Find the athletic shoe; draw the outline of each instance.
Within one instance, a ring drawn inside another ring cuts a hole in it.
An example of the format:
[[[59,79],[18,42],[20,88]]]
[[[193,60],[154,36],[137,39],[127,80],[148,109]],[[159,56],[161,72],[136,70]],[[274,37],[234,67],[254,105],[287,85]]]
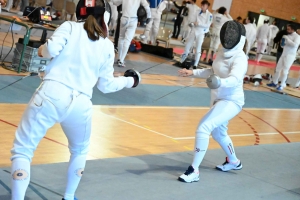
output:
[[[211,59],[209,59],[208,63],[211,67],[213,63],[213,60]]]
[[[115,64],[119,64],[120,60],[119,58],[116,62],[115,60]]]
[[[5,7],[1,9],[4,11],[9,12],[11,10]]]
[[[118,54],[118,47],[116,47],[114,48],[115,54]]]
[[[194,171],[195,171],[193,167],[191,166],[190,165],[184,174],[183,174],[179,177],[178,178],[179,181],[187,183],[198,182],[199,180],[199,173],[195,173]]]
[[[266,85],[269,87],[277,87],[277,85],[272,82]]]
[[[187,56],[186,54],[182,54],[181,58],[180,63],[182,63],[186,60]]]
[[[123,63],[120,61],[118,61],[118,67],[122,67],[125,68],[126,67],[124,63],[123,61]]]
[[[186,40],[184,39],[183,38],[181,42],[184,44],[185,44]]]
[[[221,165],[216,166],[216,170],[217,169],[221,171],[226,172],[230,170],[238,170],[242,169],[242,164],[240,160],[239,159],[237,163],[231,163],[229,162],[227,157],[226,156],[226,161]]]
[[[283,87],[282,86],[278,86],[276,89],[279,91],[282,91],[283,89]]]
[[[22,13],[21,11],[17,13],[19,16],[23,16],[23,11]]]

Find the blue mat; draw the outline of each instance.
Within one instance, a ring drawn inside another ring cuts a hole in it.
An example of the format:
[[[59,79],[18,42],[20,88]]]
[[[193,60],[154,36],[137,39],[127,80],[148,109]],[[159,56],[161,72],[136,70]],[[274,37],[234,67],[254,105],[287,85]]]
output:
[[[94,92],[92,100],[94,105],[133,105],[156,106],[193,106],[208,107],[210,102],[210,90],[207,88],[198,88],[190,87],[184,88],[180,86],[143,85],[139,85],[137,88],[131,89],[124,89],[121,91],[114,93],[106,94],[102,94],[98,89],[94,88]],[[245,91],[246,103],[244,107],[249,108],[261,108],[296,109],[300,109],[300,102],[298,98],[271,92],[267,92]],[[35,90],[39,85],[41,81],[38,77],[29,77],[5,89],[0,91],[0,103],[19,103],[24,104],[28,103]],[[16,76],[0,76],[0,88],[1,88],[21,78]]]

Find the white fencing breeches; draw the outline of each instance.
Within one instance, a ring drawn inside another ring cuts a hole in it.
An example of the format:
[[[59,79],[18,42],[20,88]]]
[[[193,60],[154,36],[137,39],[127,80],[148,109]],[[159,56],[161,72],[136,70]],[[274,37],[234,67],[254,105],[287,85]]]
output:
[[[17,129],[15,138],[11,152],[12,154],[12,175],[16,172],[18,170],[26,170],[28,179],[27,177],[26,181],[16,179],[12,176],[12,190],[13,199],[24,199],[25,194],[30,178],[30,165],[34,152],[42,138],[44,137],[48,129],[52,127],[56,123],[61,123],[61,126],[68,140],[70,153],[71,152],[70,169],[83,169],[85,165],[85,158],[89,149],[91,129],[92,105],[89,97],[70,88],[58,82],[49,80],[45,80],[33,95],[23,115],[20,123]],[[77,175],[73,173],[67,178],[73,180],[67,184],[67,190],[69,194],[74,195],[76,189],[81,179],[72,177]],[[71,162],[73,159],[77,162]],[[79,158],[80,162],[77,161]]]
[[[286,82],[288,75],[290,69],[295,59],[295,55],[288,54],[290,55],[282,55],[279,60],[275,70],[275,73],[272,80],[274,84],[278,84],[279,78],[282,70],[281,82],[281,86],[283,87],[286,87]]]
[[[119,60],[123,63],[128,51],[130,45],[135,33],[137,26],[138,21],[137,18],[130,18],[123,16],[121,17],[120,26],[120,34],[119,39],[118,50]]]
[[[116,6],[111,2],[109,2],[111,9],[111,13],[112,11],[111,15],[110,30],[115,30],[117,25],[117,21],[118,15],[117,6]]]
[[[210,37],[211,37],[210,48],[212,51],[216,52],[219,47],[220,43],[221,43],[220,38],[219,32],[221,31],[217,30],[215,31],[213,31]]]
[[[188,35],[189,36],[191,29],[188,25],[188,21],[187,17],[184,17],[183,20],[182,27],[183,25],[182,32],[182,37],[183,39],[187,39]]]
[[[196,46],[195,51],[196,49],[195,56],[195,61],[194,66],[198,66],[199,61],[200,59],[201,53],[201,49],[204,39],[205,36],[206,35],[197,33],[197,29],[193,28],[193,29],[190,34],[186,43],[184,54],[182,56],[181,64],[185,60],[190,51],[193,46],[194,42],[196,43]]]
[[[267,41],[268,43],[267,39],[259,39],[257,42],[257,61],[259,62],[261,59],[265,51],[267,46]]]
[[[143,40],[144,43],[147,43],[148,39],[153,45],[156,44],[156,39],[159,29],[161,20],[160,15],[159,17],[151,18],[150,22],[146,25],[145,32],[144,31],[145,38]]]
[[[233,144],[227,132],[227,126],[229,121],[233,118],[241,111],[241,107],[231,101],[221,100],[216,103],[213,106],[205,115],[201,120],[198,125],[196,132],[194,157],[192,166],[197,170],[203,159],[208,148],[210,134],[212,134],[213,139],[218,142],[227,155],[228,159],[232,162],[236,162],[237,160],[234,149]]]

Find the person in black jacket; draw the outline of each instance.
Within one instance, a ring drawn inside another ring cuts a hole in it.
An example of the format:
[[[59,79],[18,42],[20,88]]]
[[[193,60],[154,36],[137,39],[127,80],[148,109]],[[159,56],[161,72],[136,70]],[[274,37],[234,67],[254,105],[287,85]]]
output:
[[[120,22],[122,15],[122,4],[118,6],[117,7],[118,14],[117,25],[115,34],[114,41],[115,53],[118,53],[118,43],[119,39],[120,27]]]
[[[283,50],[283,49],[280,44],[281,41],[283,36],[286,35],[287,35],[287,31],[286,30],[282,30],[280,31],[279,31],[273,41],[274,41],[274,44],[277,44],[277,48],[276,63],[277,64],[282,54]]]
[[[181,25],[183,21],[183,17],[181,16],[182,12],[182,11],[185,7],[186,3],[187,2],[183,1],[181,6],[178,5],[175,0],[173,0],[173,2],[175,6],[175,7],[179,9],[177,13],[176,19],[174,23],[174,28],[172,38],[178,39],[179,33],[180,35]]]

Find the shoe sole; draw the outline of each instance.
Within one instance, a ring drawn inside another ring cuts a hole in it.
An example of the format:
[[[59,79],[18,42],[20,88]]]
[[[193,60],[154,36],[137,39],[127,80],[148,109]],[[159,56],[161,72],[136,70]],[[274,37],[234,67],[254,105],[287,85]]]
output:
[[[244,167],[241,165],[240,167],[233,169],[228,170],[224,170],[221,168],[216,167],[216,169],[223,172],[227,172],[231,170],[240,170]]]
[[[193,180],[189,182],[188,182],[183,179],[179,177],[178,176],[178,181],[186,183],[191,183],[200,181],[199,180],[199,178]]]

